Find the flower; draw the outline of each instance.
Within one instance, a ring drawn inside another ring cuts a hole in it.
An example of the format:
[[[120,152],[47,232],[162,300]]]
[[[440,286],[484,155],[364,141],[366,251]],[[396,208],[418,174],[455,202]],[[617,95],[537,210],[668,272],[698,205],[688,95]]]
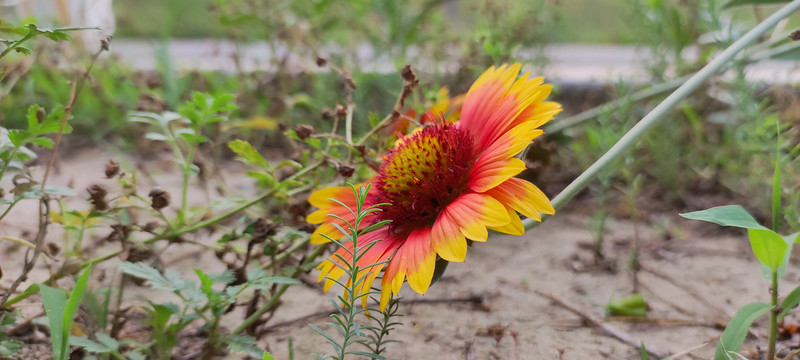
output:
[[[373,213],[362,226],[384,220],[392,220],[389,225],[359,237],[359,245],[377,241],[357,262],[362,269],[372,264],[387,262],[370,268],[360,290],[366,293],[382,270],[381,291],[381,310],[385,308],[391,293],[397,294],[406,279],[413,290],[421,294],[426,292],[432,281],[437,255],[446,261],[461,262],[465,260],[468,240],[486,242],[489,229],[515,235],[522,235],[525,231],[518,213],[540,221],[540,213],[553,214],[554,210],[545,194],[531,183],[514,177],[526,168],[523,161],[515,157],[544,131],[538,129],[562,110],[560,104],[544,101],[551,91],[551,86],[543,83],[543,77],[530,78],[528,72],[518,78],[521,64],[490,68],[477,79],[466,95],[458,122],[439,121],[403,137],[385,157],[377,175],[368,181],[373,188],[365,204],[391,203],[380,212]],[[355,196],[350,187],[332,187],[313,192],[308,201],[319,209],[308,216],[307,222],[320,225],[311,238],[311,243],[326,243],[329,237],[336,239],[343,237],[334,225],[345,226],[342,221],[327,215],[332,214],[350,222],[354,220],[348,209],[329,200],[334,199],[349,207],[355,207]],[[327,278],[324,287],[326,291],[345,273],[339,256],[351,261],[345,249],[339,249],[334,256],[319,265],[319,282]]]

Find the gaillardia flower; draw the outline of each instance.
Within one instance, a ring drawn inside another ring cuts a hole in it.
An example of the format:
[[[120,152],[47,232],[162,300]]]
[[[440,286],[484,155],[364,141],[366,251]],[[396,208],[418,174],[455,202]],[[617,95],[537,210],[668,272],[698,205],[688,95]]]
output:
[[[478,78],[467,92],[458,122],[439,121],[402,138],[384,158],[377,176],[368,181],[373,185],[366,204],[391,203],[380,212],[374,212],[364,226],[383,220],[392,220],[389,225],[359,237],[359,245],[378,240],[359,260],[359,268],[388,260],[386,264],[366,269],[368,274],[360,290],[366,292],[383,269],[381,309],[385,308],[391,293],[397,294],[406,279],[414,291],[424,294],[432,282],[437,255],[446,261],[461,262],[465,260],[468,240],[483,242],[487,240],[488,229],[521,236],[525,230],[518,214],[541,221],[540,213],[553,214],[554,210],[545,194],[531,183],[514,177],[526,168],[523,161],[515,157],[544,131],[538,129],[562,110],[560,104],[544,101],[551,91],[551,86],[543,83],[543,78],[529,78],[529,72],[518,78],[521,64],[489,69]],[[319,209],[308,216],[307,222],[320,225],[311,238],[311,243],[323,243],[329,241],[323,234],[335,239],[344,237],[333,224],[342,221],[326,215],[331,213],[351,222],[354,218],[347,209],[329,200],[334,199],[354,208],[356,199],[350,187],[332,187],[313,192],[308,201]],[[321,271],[319,280],[327,279],[324,286],[326,292],[345,271],[333,262],[341,262],[335,255],[318,266]],[[337,254],[352,262],[344,249],[338,249]]]

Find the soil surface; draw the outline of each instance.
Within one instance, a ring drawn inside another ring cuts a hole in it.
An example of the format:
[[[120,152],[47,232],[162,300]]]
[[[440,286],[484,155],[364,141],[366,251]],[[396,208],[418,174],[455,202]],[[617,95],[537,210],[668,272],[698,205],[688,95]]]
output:
[[[465,263],[451,263],[445,275],[422,296],[404,286],[399,312],[404,315],[392,336],[401,342],[388,345],[387,358],[394,359],[640,359],[635,345],[641,341],[657,356],[675,355],[675,359],[710,359],[722,327],[741,305],[756,301],[769,302],[768,284],[751,252],[744,232],[728,232],[677,217],[678,210],[643,216],[641,221],[613,220],[608,224],[603,249],[605,260],[597,261],[592,245],[595,237],[588,224],[592,209],[578,201],[520,237],[492,235],[487,243],[477,243],[469,250]],[[282,299],[283,303],[269,324],[274,327],[260,341],[278,359],[288,359],[288,345],[291,338],[296,359],[305,359],[332,351],[323,338],[308,327],[308,323],[333,331],[325,325],[335,291],[323,293],[314,273],[305,276],[307,284],[290,287]],[[79,195],[72,201],[77,209],[87,209],[85,187],[102,180],[103,164],[114,156],[91,151],[62,160],[50,184],[76,188]],[[199,252],[194,248],[174,246],[160,256],[163,263],[192,279],[191,270],[201,264],[207,272],[224,269],[209,252]],[[604,317],[606,303],[630,295],[635,289],[643,295],[650,308],[646,318]],[[3,222],[1,234],[31,239],[35,229],[35,200],[14,210],[13,220]],[[181,181],[169,164],[149,161],[145,164],[153,178],[141,177],[141,193],[156,185],[176,190]],[[18,274],[24,249],[0,242],[0,263],[4,276],[0,283],[4,291]],[[170,299],[169,294],[130,284],[125,290],[125,301],[133,306]],[[742,353],[752,359],[766,343],[766,319],[761,319],[753,328]],[[43,357],[49,348],[40,335],[34,336],[24,358]],[[26,320],[44,315],[37,296],[20,305]],[[800,270],[789,268],[779,292],[783,297],[800,282]],[[627,261],[636,242],[641,249],[637,285]],[[228,187],[245,191],[253,187],[247,177],[227,174]],[[92,274],[94,287],[100,284],[99,276],[113,276],[115,269],[113,261]],[[21,288],[48,277],[47,269],[40,264]],[[193,202],[214,200],[213,194],[198,187]],[[224,326],[233,329],[242,318],[234,314]],[[107,236],[110,229],[103,228],[92,233],[97,240]],[[53,230],[47,241],[60,242],[60,231]],[[791,347],[797,340],[782,341],[782,347]],[[70,279],[58,284],[71,288]],[[791,314],[786,323],[798,323]],[[101,246],[94,256],[104,253]],[[628,337],[632,344],[618,339]],[[211,238],[195,240],[212,242]]]

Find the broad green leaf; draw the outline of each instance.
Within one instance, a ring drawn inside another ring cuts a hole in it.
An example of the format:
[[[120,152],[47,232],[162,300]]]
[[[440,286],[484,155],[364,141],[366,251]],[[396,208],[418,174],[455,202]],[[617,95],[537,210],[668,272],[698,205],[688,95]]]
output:
[[[727,205],[694,212],[679,214],[684,218],[709,222],[724,226],[730,226],[748,229],[761,229],[765,230],[768,229],[758,223],[745,209],[738,205]]]
[[[750,327],[754,321],[772,309],[772,305],[757,302],[747,304],[740,308],[728,324],[722,334],[714,356],[714,360],[727,360],[726,351],[731,351],[735,352],[739,350],[747,334]]]
[[[768,267],[773,271],[777,271],[782,264],[787,254],[788,245],[781,236],[771,230],[763,229],[748,229],[749,240],[754,254],[762,264]]]
[[[270,352],[264,351],[263,356],[263,360],[275,360],[274,356],[269,353]]]

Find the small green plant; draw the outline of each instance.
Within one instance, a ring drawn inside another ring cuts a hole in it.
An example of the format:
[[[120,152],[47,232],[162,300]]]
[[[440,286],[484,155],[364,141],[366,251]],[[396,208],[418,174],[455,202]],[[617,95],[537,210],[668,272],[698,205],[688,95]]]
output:
[[[722,206],[700,211],[682,214],[685,218],[710,222],[720,225],[747,229],[752,252],[761,264],[764,275],[770,282],[770,303],[751,303],[744,306],[739,310],[724,331],[715,354],[715,360],[730,359],[732,354],[738,351],[752,322],[768,311],[770,315],[768,352],[767,359],[775,359],[778,324],[789,311],[800,303],[800,287],[794,290],[779,306],[778,301],[779,280],[783,275],[789,261],[792,245],[800,240],[800,233],[782,236],[777,233],[781,216],[781,175],[782,161],[780,149],[780,136],[778,136],[778,149],[776,157],[771,196],[772,210],[772,229],[761,226],[743,207],[736,205]]]
[[[146,310],[150,316],[148,323],[153,329],[155,341],[150,352],[158,359],[170,359],[179,336],[187,327],[196,322],[200,322],[200,328],[206,331],[208,340],[203,352],[208,356],[218,355],[227,346],[233,351],[242,351],[254,356],[259,356],[264,352],[255,347],[255,340],[249,336],[226,333],[220,328],[221,318],[232,310],[232,306],[246,290],[251,289],[271,293],[273,284],[300,284],[298,280],[289,277],[271,276],[263,269],[255,269],[248,271],[246,281],[235,285],[235,278],[230,270],[221,274],[211,275],[195,268],[195,273],[200,281],[199,285],[195,282],[184,279],[174,270],[166,269],[162,275],[160,271],[143,263],[131,263],[125,262],[120,265],[121,270],[128,275],[143,279],[154,289],[172,292],[182,301],[180,305],[171,303],[161,304],[151,303]]]
[[[0,310],[0,358],[12,358],[17,355],[21,348],[21,342],[10,338],[7,331],[15,326],[18,318],[19,318],[19,311]]]
[[[365,307],[369,295],[380,294],[375,290],[361,292],[367,277],[373,273],[372,268],[384,264],[380,263],[361,266],[357,263],[378,240],[362,243],[358,242],[360,237],[389,223],[389,220],[380,221],[362,229],[361,223],[369,214],[380,211],[380,207],[390,205],[382,203],[364,207],[370,185],[357,187],[351,184],[356,200],[356,205],[354,209],[335,199],[331,199],[350,211],[355,220],[351,223],[336,215],[332,215],[346,224],[344,229],[337,224],[333,225],[345,236],[341,241],[324,236],[346,251],[351,260],[347,261],[343,256],[337,254],[338,260],[333,263],[345,272],[346,283],[335,279],[330,279],[344,289],[344,294],[330,301],[336,307],[337,313],[330,315],[333,320],[327,324],[336,330],[340,337],[338,340],[320,328],[310,323],[311,328],[324,337],[334,350],[334,354],[327,354],[317,358],[343,360],[349,355],[360,355],[375,359],[383,359],[380,353],[384,351],[385,337],[395,323],[390,319],[396,312],[396,300],[393,308],[389,308],[385,311],[383,320],[378,320],[378,326],[367,327],[360,325],[357,318],[370,310]],[[353,344],[360,344],[370,351],[367,352],[351,349]],[[357,305],[360,300],[362,306]]]
[[[50,329],[50,335],[53,353],[53,359],[58,360],[66,360],[70,358],[69,341],[74,317],[80,305],[87,286],[89,276],[91,272],[91,264],[83,273],[78,280],[74,288],[67,298],[63,290],[52,288],[41,283],[39,287],[47,318]]]

